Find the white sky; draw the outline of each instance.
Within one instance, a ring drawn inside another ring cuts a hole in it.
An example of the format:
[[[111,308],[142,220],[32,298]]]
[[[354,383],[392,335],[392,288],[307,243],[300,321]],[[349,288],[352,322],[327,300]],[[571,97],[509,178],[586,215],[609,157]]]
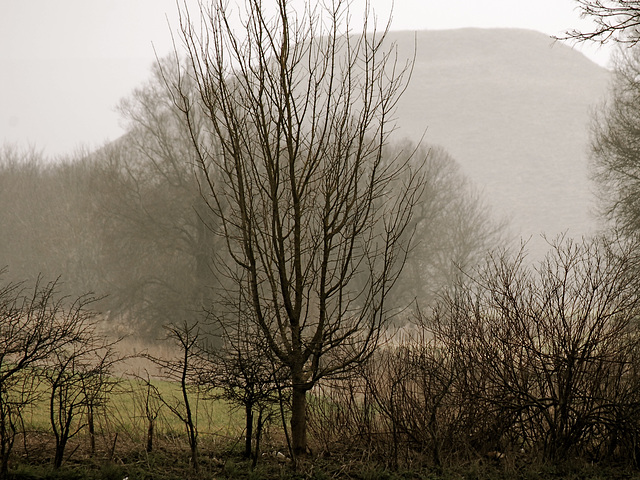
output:
[[[12,143],[21,146],[31,145],[53,156],[71,152],[82,145],[91,148],[118,137],[123,131],[114,108],[120,100],[148,78],[150,65],[155,61],[153,46],[161,57],[172,50],[169,25],[177,27],[177,8],[175,0],[0,0],[0,143]],[[580,19],[573,0],[394,0],[392,30],[445,29],[467,27],[508,27],[533,29],[552,35],[560,35],[568,29],[588,27],[588,23]],[[602,65],[607,64],[608,50],[587,45],[576,47]],[[388,18],[391,0],[370,0],[373,10],[383,19]],[[360,17],[364,0],[354,0],[352,9],[354,25]],[[195,4],[195,0],[187,0],[187,4]]]

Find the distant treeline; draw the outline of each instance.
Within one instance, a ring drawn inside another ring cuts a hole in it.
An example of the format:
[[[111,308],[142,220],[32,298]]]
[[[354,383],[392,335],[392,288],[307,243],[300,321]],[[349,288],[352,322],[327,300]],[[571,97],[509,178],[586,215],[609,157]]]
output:
[[[7,267],[6,278],[17,281],[43,276],[48,279],[60,278],[59,286],[65,292],[76,296],[91,291],[103,298],[96,306],[117,327],[152,339],[158,337],[162,325],[198,315],[214,301],[214,292],[224,281],[222,272],[216,270],[215,255],[222,255],[226,247],[223,239],[213,234],[215,220],[200,190],[199,170],[184,126],[156,69],[151,80],[121,103],[120,111],[128,126],[128,134],[96,151],[75,153],[63,158],[49,159],[43,152],[6,145],[0,149],[0,265]],[[414,214],[414,247],[397,291],[397,307],[405,306],[415,298],[428,303],[437,291],[468,266],[478,261],[487,249],[499,244],[504,236],[504,224],[493,219],[481,196],[465,178],[452,158],[440,147],[421,146],[414,154],[415,147],[409,141],[389,146],[386,150],[389,160],[400,162],[409,157],[417,164],[424,163],[426,183],[423,195]]]

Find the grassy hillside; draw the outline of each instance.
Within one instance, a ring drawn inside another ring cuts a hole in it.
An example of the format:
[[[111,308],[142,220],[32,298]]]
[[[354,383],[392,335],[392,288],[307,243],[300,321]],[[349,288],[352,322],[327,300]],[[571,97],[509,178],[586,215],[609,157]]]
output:
[[[551,237],[566,230],[574,237],[595,231],[594,199],[588,177],[588,133],[591,110],[606,94],[610,72],[592,62],[580,53],[538,32],[512,29],[461,29],[443,31],[393,32],[390,39],[398,42],[400,59],[413,55],[414,39],[417,43],[416,63],[411,83],[399,106],[397,135],[419,139],[426,130],[425,142],[443,145],[461,164],[464,172],[482,189],[498,215],[508,217],[512,222],[514,233],[525,238],[532,236],[533,251],[542,249],[541,232]]]

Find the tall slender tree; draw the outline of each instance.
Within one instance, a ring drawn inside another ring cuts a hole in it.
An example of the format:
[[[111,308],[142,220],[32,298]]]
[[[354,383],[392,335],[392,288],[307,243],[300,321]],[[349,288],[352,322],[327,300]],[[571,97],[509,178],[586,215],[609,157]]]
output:
[[[360,34],[353,34],[346,0],[328,4],[307,2],[303,12],[294,12],[286,0],[277,0],[277,13],[270,19],[261,0],[249,0],[240,16],[243,28],[236,33],[232,12],[223,0],[214,0],[210,5],[200,4],[198,22],[186,8],[181,11],[180,32],[196,85],[197,97],[181,83],[181,74],[166,79],[190,132],[204,180],[201,187],[212,213],[218,218],[216,233],[225,239],[228,256],[219,256],[218,268],[231,280],[222,295],[235,300],[245,288],[251,320],[272,354],[288,372],[291,391],[291,433],[293,454],[307,452],[306,395],[322,377],[340,375],[369,357],[378,344],[380,333],[388,317],[386,299],[406,260],[412,210],[421,192],[422,178],[407,162],[389,162],[382,153],[391,131],[394,108],[407,83],[412,62],[399,62],[393,48],[387,49],[384,42],[388,26],[380,33],[366,15]],[[207,122],[203,130],[197,122]]]

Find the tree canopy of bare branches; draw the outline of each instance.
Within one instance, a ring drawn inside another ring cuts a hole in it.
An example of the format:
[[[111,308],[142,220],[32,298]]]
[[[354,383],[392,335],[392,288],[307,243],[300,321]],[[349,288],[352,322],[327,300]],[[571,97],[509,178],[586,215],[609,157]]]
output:
[[[636,0],[576,0],[581,16],[592,20],[596,27],[590,31],[571,30],[567,32],[567,38],[582,41],[594,41],[601,43],[612,41],[635,45],[640,39],[640,3]]]
[[[261,1],[253,0],[246,3],[241,34],[234,31],[231,11],[224,1],[215,1],[209,6],[200,3],[199,24],[185,8],[181,16],[181,39],[193,68],[198,95],[194,98],[181,84],[168,85],[188,125],[205,179],[200,188],[219,224],[216,233],[226,239],[228,257],[220,257],[219,270],[231,280],[224,296],[229,299],[229,315],[235,315],[236,298],[246,298],[245,317],[255,324],[274,357],[288,370],[292,397],[291,427],[293,450],[297,455],[306,452],[306,394],[321,378],[343,373],[372,354],[388,314],[385,301],[404,264],[408,248],[408,226],[421,189],[422,177],[405,162],[384,161],[383,149],[391,130],[394,108],[407,83],[411,62],[400,62],[384,44],[386,29],[378,33],[366,17],[362,26],[363,34],[352,35],[347,2],[338,1],[328,6],[308,2],[304,12],[293,12],[287,1],[279,0],[276,16],[267,19]],[[193,123],[204,114],[206,134]]]

